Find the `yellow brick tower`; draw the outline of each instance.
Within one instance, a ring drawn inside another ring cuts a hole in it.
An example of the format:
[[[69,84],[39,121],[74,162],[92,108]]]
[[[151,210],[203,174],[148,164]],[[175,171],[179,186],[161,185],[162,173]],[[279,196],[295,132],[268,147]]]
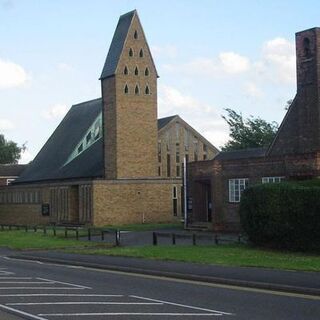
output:
[[[120,16],[100,79],[101,81],[103,105],[104,137],[104,155],[105,179],[123,179],[157,177],[157,171],[157,72],[136,10]]]

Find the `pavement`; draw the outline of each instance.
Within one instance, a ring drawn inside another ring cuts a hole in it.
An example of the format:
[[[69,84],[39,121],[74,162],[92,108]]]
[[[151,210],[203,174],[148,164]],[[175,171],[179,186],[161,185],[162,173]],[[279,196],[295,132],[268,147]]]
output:
[[[294,293],[320,296],[320,273],[312,272],[288,271],[262,268],[244,267],[232,267],[213,265],[206,265],[191,263],[153,260],[138,258],[74,254],[55,251],[33,251],[19,252],[7,251],[6,255],[15,259],[33,260],[50,263],[85,267],[90,268],[101,269],[147,275],[210,283],[228,285]]]

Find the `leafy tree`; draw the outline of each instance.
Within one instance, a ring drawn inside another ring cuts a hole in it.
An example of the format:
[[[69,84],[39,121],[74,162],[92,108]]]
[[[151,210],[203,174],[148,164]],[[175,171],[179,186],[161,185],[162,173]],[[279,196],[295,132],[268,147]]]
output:
[[[278,128],[278,124],[274,121],[270,123],[258,117],[256,119],[252,116],[244,120],[242,114],[228,108],[224,110],[227,112],[227,116],[222,116],[223,119],[228,123],[230,132],[230,139],[222,148],[223,151],[237,150],[242,149],[262,147],[266,147],[271,143],[276,133]]]
[[[21,147],[18,146],[16,142],[6,140],[3,134],[0,134],[0,164],[16,164],[20,158],[21,156],[21,152],[25,150],[25,144]]]

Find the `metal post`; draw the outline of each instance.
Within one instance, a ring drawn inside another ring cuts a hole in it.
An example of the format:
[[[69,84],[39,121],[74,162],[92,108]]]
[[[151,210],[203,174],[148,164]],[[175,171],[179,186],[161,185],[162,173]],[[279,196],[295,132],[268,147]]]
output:
[[[79,240],[79,232],[77,227],[76,230],[76,240]]]
[[[44,226],[43,231],[44,234],[48,233],[46,232],[47,230],[46,231],[46,226]]]
[[[57,227],[53,226],[53,235],[56,236],[56,228]]]
[[[193,245],[196,245],[196,234],[194,233],[193,232],[192,237]]]
[[[104,241],[104,230],[101,230],[101,240]]]
[[[91,230],[92,229],[88,228],[88,241],[91,241]]]
[[[115,240],[116,246],[119,246],[118,230],[116,230],[115,233]]]
[[[176,237],[174,233],[172,233],[172,244],[175,245],[176,243]]]
[[[157,237],[156,232],[153,232],[153,245],[156,246],[157,244]]]
[[[215,244],[218,245],[218,238],[217,233],[214,238]]]
[[[65,238],[67,238],[67,228],[65,226]]]
[[[188,223],[187,218],[188,220],[187,213],[187,165],[186,156],[184,156],[184,164],[183,181],[184,199],[184,229],[187,229],[188,225]]]

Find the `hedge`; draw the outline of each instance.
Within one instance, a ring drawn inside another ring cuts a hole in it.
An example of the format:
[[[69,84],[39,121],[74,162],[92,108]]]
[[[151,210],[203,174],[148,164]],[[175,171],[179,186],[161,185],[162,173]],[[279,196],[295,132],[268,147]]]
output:
[[[315,251],[320,251],[320,187],[313,183],[304,185],[299,183],[280,183],[278,184],[263,184],[246,189],[242,194],[240,206],[240,218],[242,227],[251,242],[257,245],[304,251],[309,250]]]

